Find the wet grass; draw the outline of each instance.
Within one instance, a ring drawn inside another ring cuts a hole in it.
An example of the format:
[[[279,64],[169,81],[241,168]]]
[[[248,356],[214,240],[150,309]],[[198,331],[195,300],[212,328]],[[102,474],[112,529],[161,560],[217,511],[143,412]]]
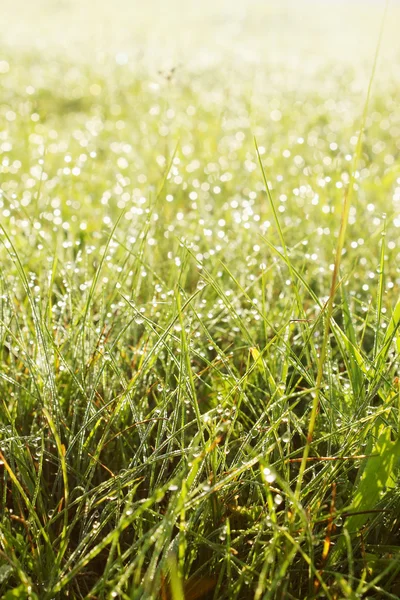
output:
[[[350,67],[332,66],[316,72],[306,85],[295,88],[290,74],[277,70],[262,76],[255,70],[184,69],[157,73],[140,65],[103,63],[89,67],[40,55],[8,54],[0,62],[1,183],[0,410],[0,594],[5,598],[191,599],[398,598],[400,583],[398,463],[400,457],[398,372],[400,179],[398,164],[400,121],[397,82],[386,76],[374,89],[363,118],[366,90]],[[339,234],[342,215],[348,220],[346,233]],[[350,189],[352,197],[343,214],[343,201]]]

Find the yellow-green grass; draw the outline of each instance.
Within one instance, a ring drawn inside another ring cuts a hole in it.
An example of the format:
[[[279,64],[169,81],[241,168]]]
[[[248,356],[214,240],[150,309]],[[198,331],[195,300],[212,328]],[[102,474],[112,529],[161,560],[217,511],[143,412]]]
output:
[[[259,69],[255,62],[178,65],[162,72],[139,57],[107,55],[93,64],[41,51],[26,52],[5,47],[0,60],[1,279],[0,306],[0,596],[5,599],[97,598],[152,599],[398,598],[400,589],[398,464],[400,455],[398,371],[400,179],[398,163],[400,118],[398,83],[382,57],[363,117],[368,85],[355,67],[338,60],[315,67],[304,86],[289,64]]]

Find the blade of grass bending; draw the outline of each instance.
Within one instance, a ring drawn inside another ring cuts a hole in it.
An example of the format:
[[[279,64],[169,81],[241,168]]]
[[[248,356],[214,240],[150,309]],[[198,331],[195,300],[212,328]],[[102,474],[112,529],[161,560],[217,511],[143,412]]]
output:
[[[9,247],[2,241],[8,255],[11,260],[16,267],[30,306],[34,323],[35,333],[38,344],[39,355],[43,362],[45,367],[45,373],[39,373],[44,383],[48,380],[49,384],[50,395],[44,394],[44,398],[43,402],[56,416],[58,424],[60,410],[58,400],[54,379],[47,347],[43,330],[37,307],[35,303],[24,267],[14,244],[10,236],[2,224],[0,222],[0,232],[5,238],[9,245]],[[35,380],[35,385],[38,390],[40,389]],[[43,393],[45,388],[43,384]]]
[[[396,344],[397,350],[400,354],[400,337],[399,333],[400,321],[400,297],[393,310],[389,324],[386,331],[382,346],[376,358],[382,361],[387,355],[392,341],[395,335],[397,336]]]
[[[107,239],[105,247],[101,259],[97,268],[90,287],[87,299],[84,313],[83,317],[82,330],[82,364],[86,364],[85,355],[85,347],[86,337],[87,321],[89,313],[90,308],[92,305],[92,301],[94,297],[95,290],[108,252],[108,249],[112,240],[116,230],[122,218],[126,211],[122,211],[119,215]]]
[[[304,313],[303,307],[298,288],[298,286],[294,277],[293,268],[290,260],[288,251],[276,210],[268,182],[262,162],[256,138],[254,136],[254,142],[259,164],[261,171],[265,188],[272,211],[275,224],[283,251],[283,254],[290,273],[292,285],[296,296],[296,299],[300,318]]]
[[[69,533],[68,532],[68,520],[69,498],[69,489],[67,467],[65,457],[65,450],[62,445],[60,438],[53,420],[49,411],[44,406],[43,411],[53,436],[59,456],[63,480],[64,502],[63,513],[64,515],[59,550],[54,562],[55,572],[56,572],[62,561],[64,555],[67,549]]]
[[[262,162],[256,138],[254,136],[254,141],[259,164],[262,174],[264,184],[273,215],[274,221],[282,248],[282,254],[289,271],[291,284],[295,294],[298,313],[298,318],[305,318],[305,314],[303,304],[299,292],[298,277],[296,281],[295,276],[295,269],[290,259],[288,249],[284,238],[283,233],[278,217],[268,182]],[[302,331],[302,334],[304,342],[304,351],[307,357],[308,364],[312,362],[312,358],[310,354],[310,346],[307,342],[307,336],[306,332]],[[314,350],[311,346],[311,352]]]
[[[386,237],[386,219],[384,222],[384,227],[382,232],[381,247],[380,257],[379,272],[379,279],[377,299],[377,309],[376,324],[374,344],[374,358],[377,356],[378,352],[379,339],[381,320],[384,289],[384,277],[385,255],[386,246],[385,241]]]
[[[348,220],[356,175],[356,168],[360,158],[362,150],[362,142],[369,105],[370,97],[383,35],[384,26],[388,7],[388,0],[387,0],[385,6],[380,29],[370,78],[369,80],[360,129],[357,142],[355,154],[353,159],[352,170],[349,183],[344,196],[338,240],[336,249],[336,253],[325,320],[325,325],[322,343],[319,357],[316,384],[316,391],[314,396],[303,455],[296,486],[296,497],[299,499],[303,480],[314,432],[320,401],[320,393],[323,377],[324,366],[330,331],[330,327],[336,290],[336,286],[339,274],[342,252],[344,245]]]
[[[181,300],[181,289],[176,289],[176,302],[178,315],[181,328],[181,349],[184,360],[186,362],[187,380],[187,392],[192,401],[194,410],[196,417],[200,434],[204,445],[205,444],[204,429],[202,426],[201,417],[193,375],[192,368],[190,361],[190,356],[183,318],[183,312]]]
[[[35,522],[40,533],[48,549],[53,557],[54,557],[53,547],[51,543],[50,539],[40,520],[39,516],[33,506],[17,477],[6,459],[0,450],[0,459],[10,478],[10,479],[17,489],[23,500],[27,509],[31,519]]]
[[[354,352],[349,353],[346,351],[342,353],[343,358],[347,367],[346,367],[349,374],[354,396],[356,398],[363,398],[363,380],[361,368],[354,355],[358,347],[354,324],[353,315],[350,306],[347,292],[346,291],[345,286],[341,285],[341,290],[342,310],[344,330],[344,338],[350,347],[351,349],[355,348]],[[338,328],[337,334],[333,331],[334,334],[341,337],[342,331],[339,326]],[[334,327],[334,322],[332,324]]]

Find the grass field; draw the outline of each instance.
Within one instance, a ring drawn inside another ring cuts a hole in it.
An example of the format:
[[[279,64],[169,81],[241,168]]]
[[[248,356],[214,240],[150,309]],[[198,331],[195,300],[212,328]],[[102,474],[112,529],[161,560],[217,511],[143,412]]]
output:
[[[176,0],[168,6],[150,1],[147,14],[135,2],[112,14],[111,5],[97,12],[91,3],[16,3],[27,12],[23,21],[11,3],[5,2],[8,26],[2,33],[0,61],[0,597],[5,600],[98,599],[151,600],[400,599],[400,439],[399,328],[400,136],[398,2],[389,7],[378,62],[374,65],[384,3],[261,3],[206,2],[192,14]],[[146,28],[159,9],[162,13],[152,33]]]

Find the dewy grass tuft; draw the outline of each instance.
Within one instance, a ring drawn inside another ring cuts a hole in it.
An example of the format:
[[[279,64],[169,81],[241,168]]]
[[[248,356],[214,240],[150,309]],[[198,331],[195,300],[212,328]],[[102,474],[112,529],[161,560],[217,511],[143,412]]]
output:
[[[170,599],[397,598],[400,587],[399,497],[399,276],[400,178],[398,166],[400,109],[395,65],[383,59],[370,76],[364,115],[359,114],[366,72],[360,59],[352,66],[336,57],[333,63],[313,58],[307,41],[302,68],[286,59],[284,44],[280,61],[262,51],[264,35],[250,11],[246,20],[232,4],[229,23],[251,28],[244,53],[240,32],[233,60],[220,37],[216,56],[191,53],[171,71],[137,53],[104,53],[88,65],[69,52],[18,49],[5,43],[0,60],[0,243],[0,599]],[[285,14],[251,3],[261,23],[280,23]],[[292,36],[285,45],[304,39],[296,21]],[[398,13],[393,5],[388,10],[388,29]],[[339,3],[344,18],[352,12],[348,3]]]

